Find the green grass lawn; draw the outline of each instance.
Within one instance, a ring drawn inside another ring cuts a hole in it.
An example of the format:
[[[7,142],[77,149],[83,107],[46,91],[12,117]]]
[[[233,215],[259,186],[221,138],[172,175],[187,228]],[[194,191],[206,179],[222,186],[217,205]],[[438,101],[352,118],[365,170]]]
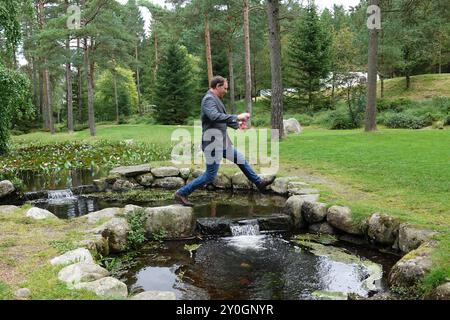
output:
[[[320,129],[306,129],[302,135],[289,137],[280,144],[280,156],[284,166],[294,165],[306,167],[349,186],[372,195],[369,199],[358,200],[358,206],[367,203],[368,208],[373,207],[396,213],[402,218],[424,226],[432,225],[440,229],[449,227],[450,223],[450,147],[450,131],[426,130],[381,130],[375,133],[365,133],[360,130],[331,131]]]

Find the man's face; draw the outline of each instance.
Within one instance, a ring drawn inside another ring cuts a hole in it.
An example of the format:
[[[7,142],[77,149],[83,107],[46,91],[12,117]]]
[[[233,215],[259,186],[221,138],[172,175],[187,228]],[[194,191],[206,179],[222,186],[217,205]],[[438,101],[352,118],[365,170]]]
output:
[[[220,83],[217,87],[218,96],[221,98],[223,98],[226,94],[228,91],[228,83],[226,80],[223,85],[220,85]]]

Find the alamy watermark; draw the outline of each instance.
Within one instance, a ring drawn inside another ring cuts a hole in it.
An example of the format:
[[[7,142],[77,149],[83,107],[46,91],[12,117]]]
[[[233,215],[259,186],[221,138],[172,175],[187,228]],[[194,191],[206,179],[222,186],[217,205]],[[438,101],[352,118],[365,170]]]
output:
[[[369,30],[381,30],[381,10],[379,6],[375,5],[370,5],[367,9],[367,13],[369,16],[367,20],[367,26]]]
[[[171,141],[176,143],[171,153],[171,160],[174,164],[195,165],[218,163],[224,158],[224,149],[226,154],[225,164],[237,163],[235,164],[244,164],[246,160],[250,164],[259,166],[260,174],[276,174],[279,169],[279,147],[278,130],[270,129],[257,129],[239,130],[229,133],[229,138],[223,136],[222,132],[216,129],[212,129],[206,130],[203,134],[200,121],[196,121],[194,125],[194,132],[193,137],[189,130],[180,128],[173,131],[171,137]],[[235,158],[232,152],[232,148],[238,149],[238,156]],[[203,152],[201,147],[203,142],[205,144]],[[232,146],[231,141],[235,141]]]
[[[81,9],[79,6],[75,5],[70,5],[67,9],[66,13],[69,15],[66,21],[67,28],[71,30],[78,29],[82,28],[81,27]]]

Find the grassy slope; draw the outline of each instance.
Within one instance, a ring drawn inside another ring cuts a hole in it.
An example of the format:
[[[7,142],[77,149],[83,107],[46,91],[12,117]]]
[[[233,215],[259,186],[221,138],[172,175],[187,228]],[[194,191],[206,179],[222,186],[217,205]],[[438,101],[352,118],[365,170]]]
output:
[[[429,99],[435,96],[443,96],[450,97],[450,74],[427,74],[423,75],[411,76],[411,86],[410,90],[406,90],[406,77],[400,77],[386,80],[384,84],[385,88],[385,98],[391,99],[406,98],[412,100],[420,100]],[[381,84],[382,83],[378,82],[378,96],[380,96]]]

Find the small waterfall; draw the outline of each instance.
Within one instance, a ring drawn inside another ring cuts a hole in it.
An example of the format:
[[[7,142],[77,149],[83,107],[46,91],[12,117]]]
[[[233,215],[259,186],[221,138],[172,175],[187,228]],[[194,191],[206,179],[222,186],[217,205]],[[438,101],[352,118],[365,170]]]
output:
[[[48,191],[48,199],[51,201],[57,201],[72,200],[76,199],[76,198],[70,189],[67,189],[63,190],[54,190]]]
[[[56,199],[73,198],[74,196],[71,190],[70,189],[66,189],[64,190],[54,190],[48,191],[48,198],[51,199],[55,200]]]
[[[246,220],[244,221],[240,221],[241,224],[237,225],[231,225],[230,227],[232,234],[232,236],[251,236],[260,235],[259,225],[258,224],[257,220]]]

